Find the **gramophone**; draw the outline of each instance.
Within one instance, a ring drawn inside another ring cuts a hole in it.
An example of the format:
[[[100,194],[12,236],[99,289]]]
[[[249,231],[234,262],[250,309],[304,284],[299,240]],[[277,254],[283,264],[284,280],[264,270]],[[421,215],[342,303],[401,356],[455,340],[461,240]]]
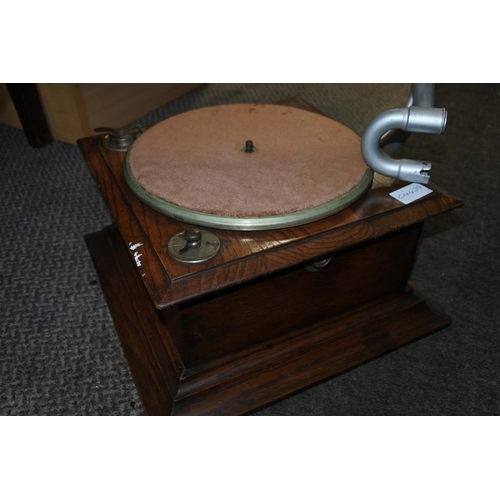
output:
[[[85,238],[146,415],[229,415],[246,414],[355,367],[449,325],[450,319],[408,282],[423,226],[426,219],[461,206],[461,202],[430,181],[431,162],[393,158],[394,148],[413,132],[441,134],[446,124],[446,111],[434,107],[435,84],[414,84],[406,108],[388,110],[375,117],[361,137],[298,98],[271,104],[242,103],[195,109],[167,119],[149,128],[96,129],[101,134],[79,140],[79,146],[113,218],[113,224]]]

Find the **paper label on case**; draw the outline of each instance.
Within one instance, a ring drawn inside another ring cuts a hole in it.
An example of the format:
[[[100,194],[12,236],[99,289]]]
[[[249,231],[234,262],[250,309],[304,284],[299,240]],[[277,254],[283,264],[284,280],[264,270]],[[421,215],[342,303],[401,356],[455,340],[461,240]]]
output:
[[[388,194],[404,204],[408,204],[421,198],[433,192],[432,190],[425,186],[417,183],[413,183]]]

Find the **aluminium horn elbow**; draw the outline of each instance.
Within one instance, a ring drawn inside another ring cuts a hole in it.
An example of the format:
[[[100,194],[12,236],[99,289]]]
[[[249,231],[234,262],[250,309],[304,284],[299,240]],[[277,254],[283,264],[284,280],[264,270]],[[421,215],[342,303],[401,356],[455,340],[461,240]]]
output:
[[[410,132],[420,132],[438,134],[442,133],[446,125],[447,113],[444,108],[426,108],[413,106],[408,108],[394,109],[383,112],[375,117],[367,127],[363,135],[361,143],[362,155],[367,165],[377,172],[390,177],[394,177],[406,181],[427,184],[430,178],[431,163],[427,161],[391,158],[380,149],[380,139],[388,130],[399,129]]]

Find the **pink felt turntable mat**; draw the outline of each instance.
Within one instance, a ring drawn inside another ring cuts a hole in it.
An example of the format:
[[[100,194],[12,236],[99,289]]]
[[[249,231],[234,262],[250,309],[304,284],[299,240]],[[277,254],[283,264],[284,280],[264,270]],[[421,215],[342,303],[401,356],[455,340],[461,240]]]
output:
[[[354,132],[339,123],[318,114],[289,107],[267,104],[237,104],[204,108],[187,112],[168,119],[156,125],[143,134],[133,145],[129,158],[132,175],[145,190],[157,197],[175,205],[200,212],[229,216],[250,217],[286,214],[318,206],[337,199],[359,183],[367,168],[360,151],[360,140]],[[246,140],[252,140],[257,150],[253,153],[244,153]]]

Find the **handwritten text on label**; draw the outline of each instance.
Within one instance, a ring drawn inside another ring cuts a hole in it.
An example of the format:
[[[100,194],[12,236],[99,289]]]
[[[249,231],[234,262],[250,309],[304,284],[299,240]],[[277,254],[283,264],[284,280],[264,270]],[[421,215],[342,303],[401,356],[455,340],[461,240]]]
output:
[[[409,185],[390,193],[389,195],[405,204],[408,204],[421,198],[433,192],[432,190],[420,184],[416,183],[413,183]]]

